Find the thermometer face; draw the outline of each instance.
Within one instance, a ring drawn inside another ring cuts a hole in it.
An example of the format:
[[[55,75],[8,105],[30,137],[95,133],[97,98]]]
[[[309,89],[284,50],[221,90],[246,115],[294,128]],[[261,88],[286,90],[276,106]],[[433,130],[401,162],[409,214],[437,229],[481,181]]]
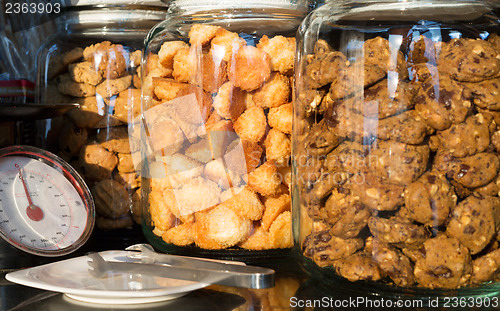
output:
[[[93,227],[94,215],[94,206],[87,187],[79,175],[66,163],[54,155],[41,150],[30,147],[23,147],[17,150],[14,148],[0,153],[0,233],[4,239],[13,245],[29,253],[46,256],[55,256],[67,254],[77,249],[87,240]]]

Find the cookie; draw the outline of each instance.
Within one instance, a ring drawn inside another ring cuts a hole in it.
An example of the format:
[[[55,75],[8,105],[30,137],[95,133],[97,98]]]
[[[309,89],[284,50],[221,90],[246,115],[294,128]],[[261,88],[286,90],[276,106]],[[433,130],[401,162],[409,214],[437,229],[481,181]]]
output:
[[[324,86],[335,81],[337,72],[343,72],[349,64],[346,56],[342,52],[336,51],[329,51],[329,52],[318,55],[314,58],[312,62],[307,65],[304,79],[308,87],[315,88],[319,88]]]
[[[286,37],[279,35],[270,38],[266,35],[263,35],[256,47],[266,52],[271,58],[271,69],[285,75],[293,75],[296,43],[295,37]]]
[[[381,37],[377,37],[366,40],[363,45],[364,59],[365,65],[375,65],[387,72],[396,72],[399,80],[405,80],[408,76],[407,66],[404,54],[399,50],[399,46],[395,46],[389,43],[389,40]]]
[[[355,112],[364,116],[367,118],[375,118],[382,119],[399,113],[412,108],[413,104],[412,99],[413,95],[410,91],[409,93],[407,84],[403,82],[399,82],[393,91],[388,85],[388,80],[385,79],[364,90],[364,101],[356,97],[345,100],[345,105]]]
[[[380,269],[388,276],[389,276],[396,285],[402,287],[407,287],[412,286],[415,282],[415,278],[413,272],[413,266],[408,257],[399,250],[398,249],[376,239],[373,239],[372,249],[371,253],[373,261],[377,263]]]
[[[427,136],[433,132],[433,129],[427,125],[415,110],[409,110],[397,115],[386,118],[378,121],[378,126],[376,132],[379,139],[386,140],[393,140],[408,144],[421,144]]]
[[[497,154],[483,152],[472,156],[461,158],[453,158],[452,156],[446,169],[447,177],[452,178],[460,184],[468,188],[474,188],[486,185],[496,177],[500,167],[500,163]]]
[[[376,177],[376,175],[367,173],[359,173],[353,175],[345,185],[351,191],[354,196],[359,197],[360,202],[374,210],[383,211],[388,211],[395,210],[404,203],[403,195],[404,187],[397,185],[386,183],[381,179]]]
[[[457,238],[461,244],[468,248],[471,255],[481,252],[489,243],[496,234],[496,223],[500,222],[496,217],[499,213],[500,199],[481,195],[473,195],[460,202],[452,212],[451,217],[446,231],[449,236]]]
[[[105,113],[105,109],[106,105],[102,97],[98,96],[90,96],[92,97],[78,98],[73,100],[79,104],[78,108],[71,109],[68,113],[68,115],[76,126],[82,128],[93,128],[104,117]]]
[[[125,58],[126,52],[123,46],[118,44],[112,44],[108,41],[103,41],[103,42],[92,45],[86,48],[83,52],[83,56],[87,61],[91,62],[104,78],[109,79],[117,79],[125,73],[127,66],[127,62],[128,56]]]
[[[112,175],[113,179],[121,184],[128,190],[132,190],[137,188],[140,187],[141,183],[141,177],[135,172],[122,172],[115,170]]]
[[[110,179],[112,172],[118,163],[118,159],[113,153],[108,151],[102,146],[96,142],[90,142],[81,147],[79,158],[80,166],[84,176],[90,180],[94,180],[97,181],[105,179]]]
[[[436,237],[429,239],[424,243],[423,256],[416,261],[414,271],[415,278],[420,285],[431,289],[438,288],[442,288],[455,289],[467,285],[470,279],[472,271],[471,258],[467,248],[462,245],[456,238],[449,238],[444,235],[440,235]]]
[[[471,279],[471,283],[475,284],[479,284],[488,281],[492,279],[497,275],[500,270],[500,249],[498,249],[478,258],[474,259],[473,264],[473,271]]]
[[[80,149],[86,142],[88,137],[88,133],[87,129],[77,127],[70,124],[64,128],[59,137],[59,147],[61,151],[70,156],[78,156]]]
[[[127,75],[120,78],[114,79],[106,79],[100,84],[96,86],[95,91],[103,97],[105,98],[109,98],[120,93],[125,90],[131,85],[132,79],[132,75]]]
[[[469,89],[472,94],[474,104],[481,108],[488,109],[494,111],[500,110],[500,79],[496,78],[482,81],[475,83],[464,83]]]
[[[353,238],[357,236],[361,230],[366,227],[368,220],[371,215],[370,210],[365,205],[361,203],[357,197],[340,193],[338,191],[334,190],[326,202],[324,209],[325,214],[324,221],[331,225],[331,229],[330,232],[334,235],[343,238]]]
[[[130,207],[130,199],[128,193],[121,183],[111,179],[105,179],[95,184],[92,189],[92,193],[95,201],[96,209],[97,213],[107,218],[116,219],[128,214]]]
[[[452,78],[458,81],[476,82],[497,77],[500,73],[500,54],[495,48],[493,44],[485,40],[477,39],[460,38],[458,39],[453,39],[442,45],[438,61],[438,67],[439,71],[448,75]]]
[[[119,172],[123,172],[125,173],[130,172],[134,172],[135,171],[134,166],[132,154],[128,153],[119,153],[117,154],[118,158],[118,163],[117,168]]]
[[[119,120],[124,123],[132,122],[136,117],[140,115],[141,111],[141,92],[140,88],[138,89],[127,89],[119,93],[115,100],[110,102],[110,105],[114,107],[114,116]]]
[[[325,112],[325,123],[330,127],[332,132],[335,132],[338,136],[349,140],[353,140],[358,143],[365,145],[370,145],[377,137],[377,128],[380,121],[376,118],[366,118],[361,114],[355,112],[349,108],[345,102],[341,102],[331,107],[328,111]]]
[[[412,220],[428,226],[435,227],[441,226],[447,221],[449,213],[455,206],[457,202],[457,195],[455,194],[454,187],[449,183],[444,174],[436,171],[427,172],[414,182],[409,185],[405,190],[404,194],[405,204],[404,208],[407,212],[408,217]]]
[[[357,62],[344,69],[340,68],[337,74],[337,78],[330,84],[328,96],[333,100],[336,100],[348,97],[361,88],[366,88],[377,83],[386,77],[386,72],[380,67],[373,65],[364,64]],[[359,79],[362,74],[363,79]]]
[[[415,108],[422,118],[428,125],[437,130],[444,130],[448,128],[453,124],[458,124],[464,121],[472,108],[472,95],[464,83],[457,82],[446,76],[440,74],[439,82],[429,79],[421,83],[417,87],[417,93],[414,99],[415,104]],[[439,88],[437,89],[437,83]]]
[[[58,89],[62,94],[69,95],[75,97],[86,97],[95,96],[96,92],[95,86],[90,84],[84,83],[79,83],[72,80],[69,74],[65,73],[65,74],[59,76],[55,79]]]
[[[102,77],[100,73],[96,71],[94,67],[91,62],[81,62],[79,63],[73,63],[68,66],[68,71],[72,79],[76,82],[89,84],[94,86],[98,84],[102,81]]]
[[[111,127],[99,130],[96,136],[101,145],[108,150],[113,152],[124,153],[130,153],[131,151],[129,141],[128,132],[126,127]]]
[[[430,151],[428,145],[410,145],[393,141],[385,141],[379,140],[375,148],[370,152],[369,157],[370,167],[378,177],[383,178],[385,182],[401,186],[405,186],[416,180],[423,174],[427,167]]]
[[[83,55],[83,48],[77,47],[69,51],[51,58],[50,62],[50,66],[48,66],[48,70],[47,75],[49,79],[51,79],[58,75],[62,73],[67,69],[68,65],[77,61],[81,59]]]
[[[313,234],[306,237],[303,246],[303,251],[305,256],[313,259],[317,265],[321,267],[332,266],[336,260],[350,256],[363,247],[363,240],[358,238],[348,239],[344,239],[334,236],[327,230],[313,233]]]
[[[403,223],[393,219],[389,219],[373,216],[368,220],[368,227],[375,238],[387,243],[407,246],[411,245],[413,246],[422,244],[430,235],[426,228],[410,223]]]
[[[464,157],[473,155],[484,151],[490,146],[490,131],[492,119],[490,115],[477,114],[469,117],[463,123],[457,124],[453,124],[450,128],[436,133],[442,148],[446,149],[453,157]]]
[[[334,263],[335,269],[338,274],[352,282],[363,280],[368,280],[375,281],[379,280],[383,278],[384,274],[376,263],[375,263],[370,255],[363,252],[358,252],[345,258],[339,260]]]

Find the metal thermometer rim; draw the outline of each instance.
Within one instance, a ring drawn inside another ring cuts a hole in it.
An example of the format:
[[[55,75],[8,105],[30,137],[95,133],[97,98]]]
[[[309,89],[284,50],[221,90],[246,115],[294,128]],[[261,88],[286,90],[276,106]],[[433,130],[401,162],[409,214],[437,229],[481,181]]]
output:
[[[54,207],[45,205],[39,208],[36,198],[32,200],[31,193],[27,188],[28,183],[23,175],[28,173],[31,179],[35,179],[36,175],[50,183],[49,188],[54,187],[61,193],[62,199],[69,204],[69,199],[65,195],[72,197],[76,195],[83,205],[79,207],[75,204],[67,207],[69,210],[78,208],[83,209],[82,214],[86,214],[85,228],[81,229],[81,233],[77,232],[75,237],[69,237],[75,232],[71,225],[67,228],[65,235],[60,230],[58,234],[62,235],[62,238],[53,244],[54,248],[50,248],[51,245],[45,247],[29,245],[27,241],[21,241],[12,237],[12,234],[5,232],[3,227],[0,226],[0,236],[17,248],[29,253],[48,257],[65,255],[74,251],[83,245],[88,239],[93,229],[95,214],[95,209],[93,200],[89,190],[82,177],[72,167],[59,157],[45,150],[29,146],[13,146],[0,149],[0,165],[6,159],[10,157],[18,157],[28,164],[32,164],[36,169],[52,171],[55,174],[54,179],[49,178],[49,175],[45,176],[38,171],[24,170],[24,173],[16,162],[12,169],[0,171],[0,178],[7,176],[17,169],[20,171],[14,177],[19,178],[27,200],[27,206],[5,206],[0,205],[2,209],[9,208],[14,209],[13,212],[18,212],[20,216],[15,220],[23,222],[22,217],[27,218],[35,222],[43,222],[44,214],[48,212],[48,216],[55,217],[53,211]],[[64,193],[59,187],[70,187],[73,196]],[[67,238],[74,239],[67,241],[67,245],[59,248],[59,244]],[[64,185],[57,185],[55,180],[59,181],[68,182]],[[71,214],[65,216],[70,217],[70,221],[74,220]],[[17,205],[16,198],[12,198],[13,202]],[[62,224],[62,222],[57,222],[56,226]],[[12,190],[14,190],[14,184],[12,184]],[[39,234],[36,232],[28,232],[30,233]],[[15,196],[14,192],[11,195]]]

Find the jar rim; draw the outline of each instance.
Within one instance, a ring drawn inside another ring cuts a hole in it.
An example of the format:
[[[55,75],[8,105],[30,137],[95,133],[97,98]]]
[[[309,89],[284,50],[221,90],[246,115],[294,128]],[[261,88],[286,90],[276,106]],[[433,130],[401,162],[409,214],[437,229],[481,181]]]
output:
[[[231,0],[200,0],[196,1],[188,0],[160,0],[168,5],[182,8],[197,9],[203,10],[209,7],[213,10],[219,8],[223,9],[234,8],[265,8],[269,7],[284,8],[296,8],[298,9],[307,7],[307,0],[253,0],[249,1],[241,0],[237,1]]]
[[[155,6],[166,7],[165,1],[161,0],[76,0],[78,1],[72,0],[71,3],[66,5],[66,7],[96,6],[129,6],[133,5],[142,6]]]

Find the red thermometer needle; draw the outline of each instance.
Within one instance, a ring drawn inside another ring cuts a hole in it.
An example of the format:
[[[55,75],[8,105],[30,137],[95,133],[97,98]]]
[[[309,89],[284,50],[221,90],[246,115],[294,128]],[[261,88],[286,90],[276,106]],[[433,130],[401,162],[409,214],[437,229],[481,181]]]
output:
[[[34,221],[41,221],[44,215],[43,212],[40,207],[36,206],[33,202],[30,195],[24,178],[22,174],[22,172],[18,164],[15,164],[15,166],[19,171],[19,178],[20,178],[29,203],[29,204],[26,210],[27,215],[30,219]]]

